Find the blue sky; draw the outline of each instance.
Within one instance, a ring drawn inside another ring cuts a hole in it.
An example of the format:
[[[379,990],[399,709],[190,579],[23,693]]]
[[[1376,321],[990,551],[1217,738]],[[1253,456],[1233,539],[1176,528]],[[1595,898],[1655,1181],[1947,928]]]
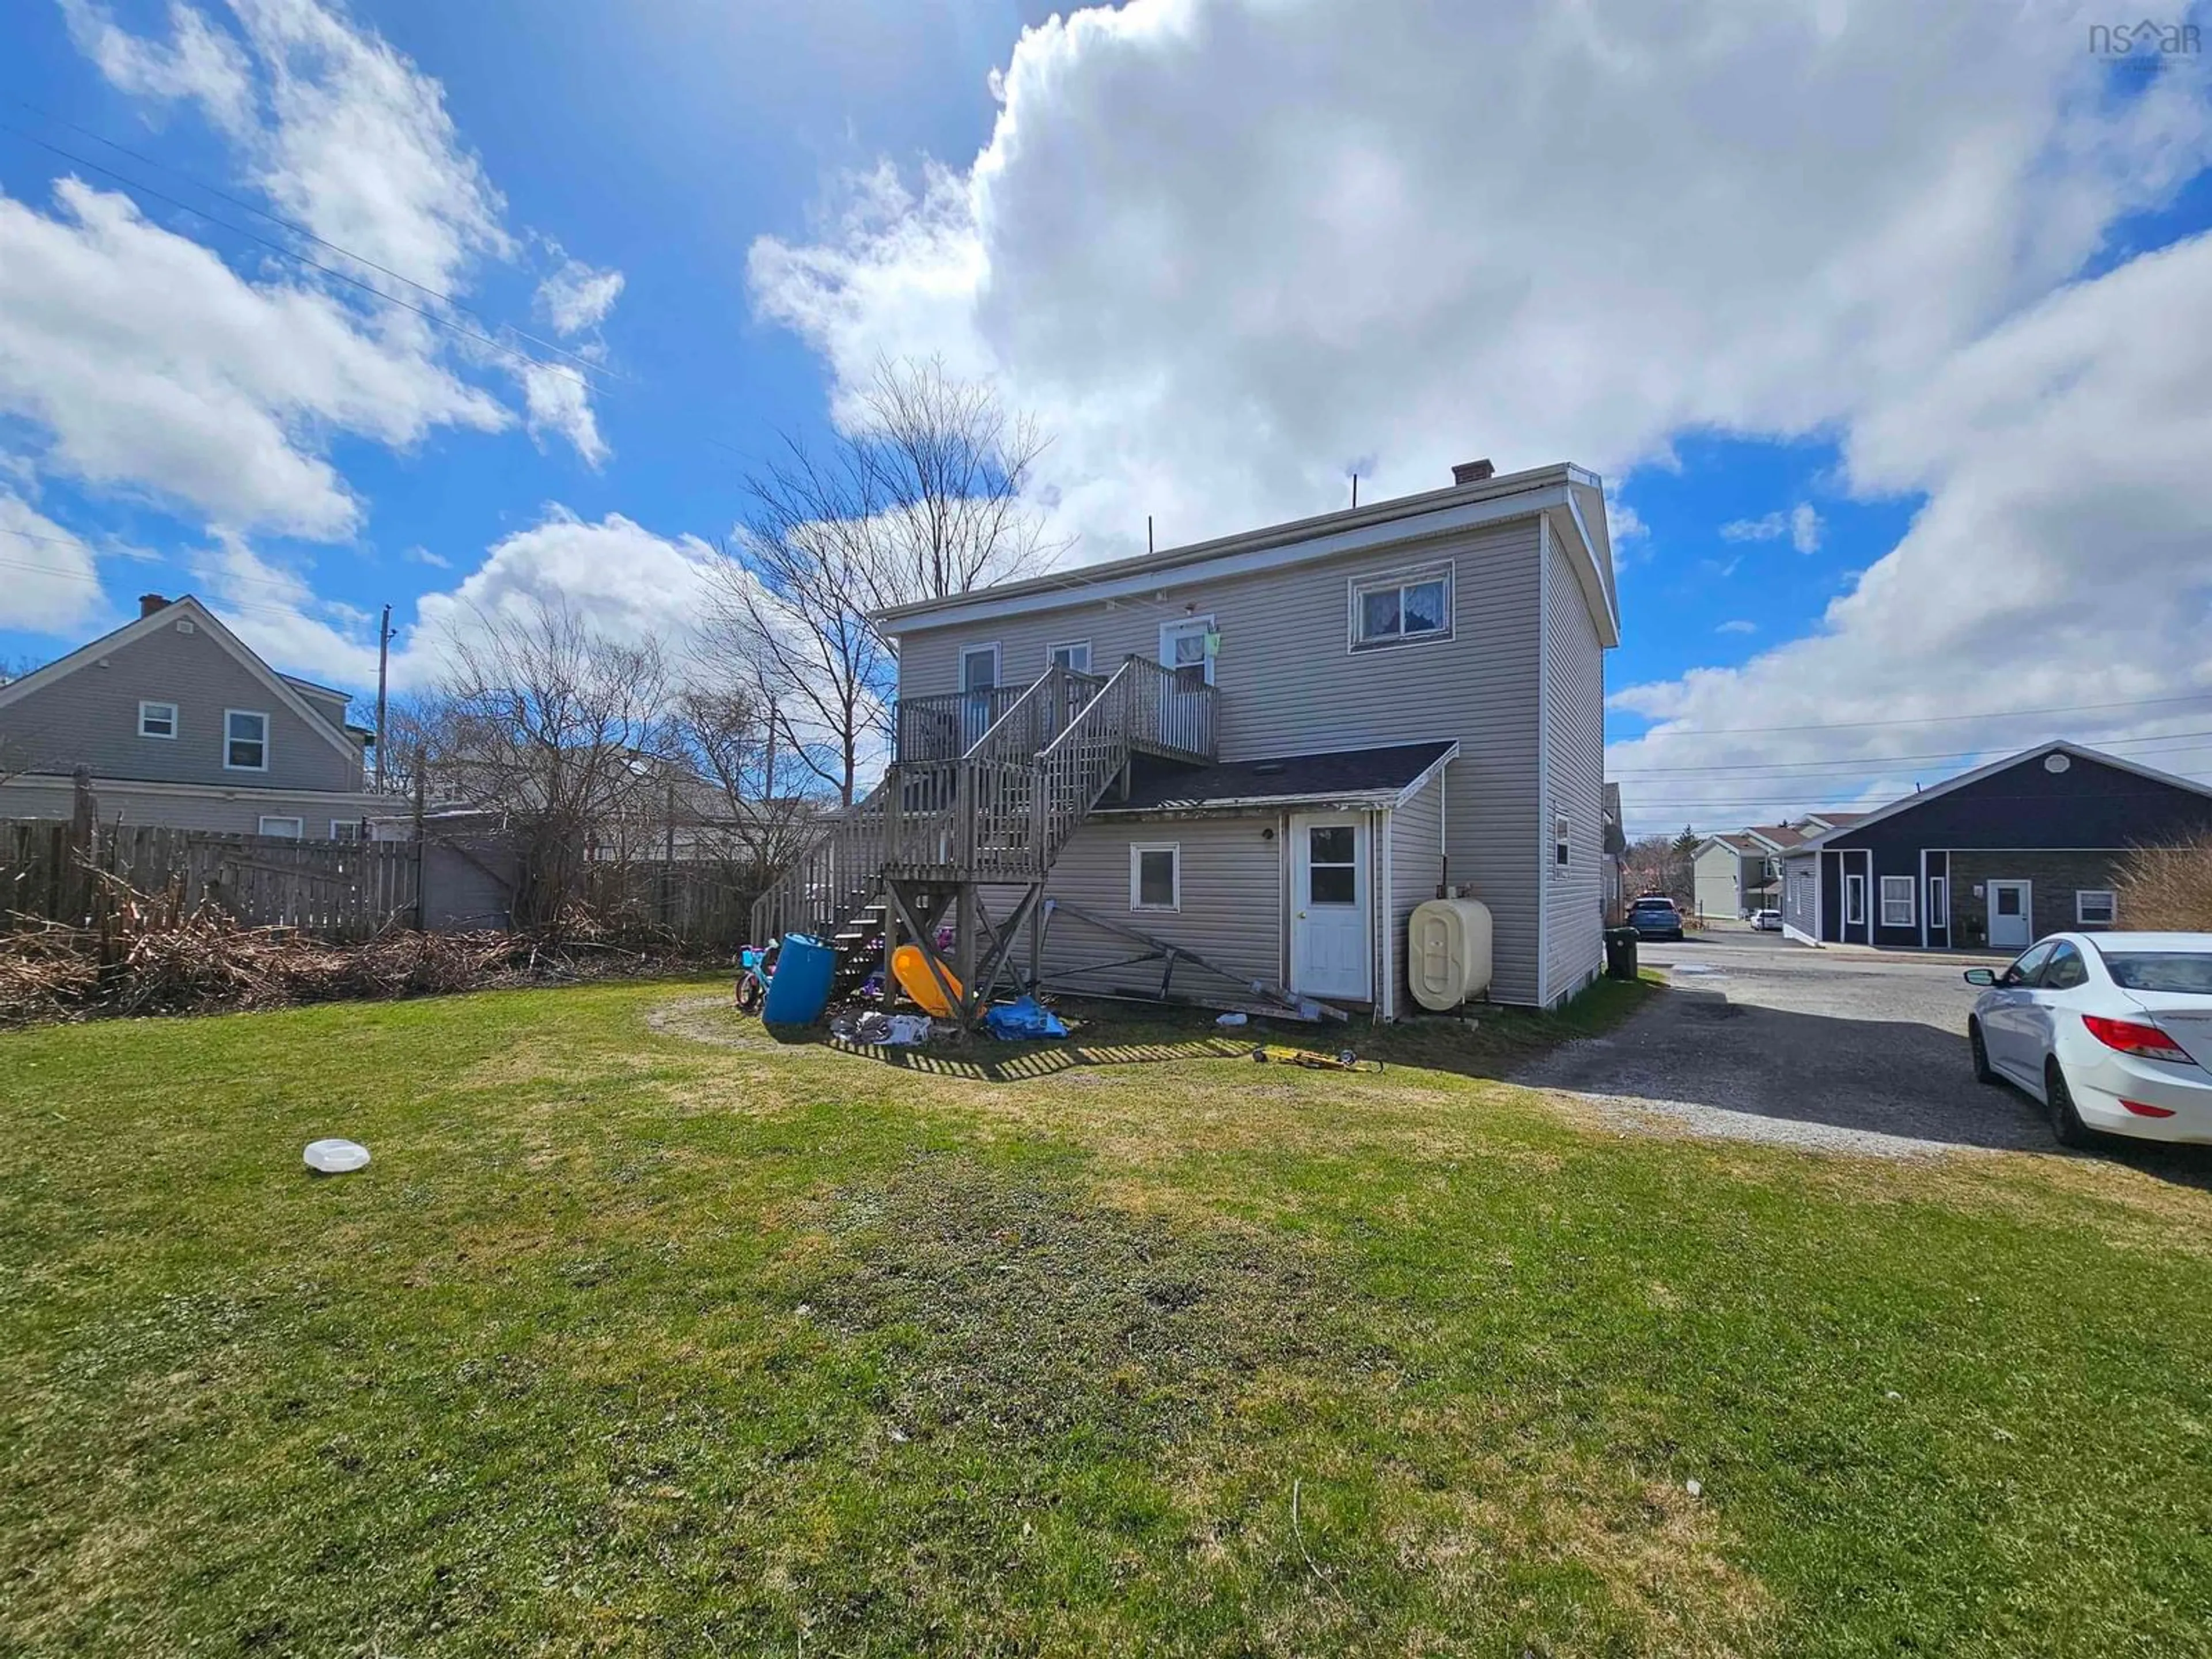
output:
[[[1965,7],[1931,27],[1911,6],[1620,7],[1342,8],[1162,0],[1053,21],[1036,6],[474,0],[468,5],[70,3],[11,7],[0,34],[0,659],[52,656],[128,614],[139,591],[199,591],[283,667],[366,690],[378,606],[394,605],[402,682],[429,672],[429,637],[473,606],[557,589],[623,628],[678,629],[712,544],[743,508],[738,474],[784,432],[817,435],[876,356],[931,354],[996,382],[1055,435],[1041,497],[1081,560],[1139,547],[1147,512],[1168,544],[1313,512],[1341,499],[1345,457],[1366,457],[1364,497],[1433,487],[1455,459],[1581,460],[1613,482],[1626,636],[1609,664],[1611,760],[1638,826],[1723,827],[1809,805],[1876,799],[2000,750],[2063,734],[2212,776],[2212,677],[2200,644],[2212,580],[2203,457],[2212,453],[2212,155],[2202,58],[2114,68],[2086,51],[2088,10]],[[270,240],[438,314],[439,327],[277,254]],[[257,217],[240,201],[310,224],[337,253]]]

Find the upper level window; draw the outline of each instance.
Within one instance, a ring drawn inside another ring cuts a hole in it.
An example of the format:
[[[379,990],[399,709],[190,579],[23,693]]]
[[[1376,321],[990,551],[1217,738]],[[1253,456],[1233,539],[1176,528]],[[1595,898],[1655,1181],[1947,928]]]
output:
[[[1453,629],[1452,568],[1449,564],[1356,580],[1352,583],[1352,647],[1356,650],[1450,638]]]
[[[178,708],[173,702],[142,701],[138,706],[138,734],[143,738],[174,739],[178,732]]]
[[[1090,673],[1091,659],[1090,641],[1085,641],[1054,645],[1049,648],[1051,665],[1078,673]]]
[[[227,769],[268,770],[269,714],[256,711],[227,710],[225,717],[225,740],[224,765]]]

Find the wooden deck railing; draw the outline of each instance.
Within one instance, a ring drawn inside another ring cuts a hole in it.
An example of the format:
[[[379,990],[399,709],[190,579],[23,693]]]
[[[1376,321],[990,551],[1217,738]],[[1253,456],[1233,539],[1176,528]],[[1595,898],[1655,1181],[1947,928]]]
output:
[[[991,882],[1040,879],[1103,793],[1142,751],[1199,763],[1214,758],[1213,688],[1146,659],[1130,656],[1107,678],[1054,667],[1026,688],[902,700],[899,707],[897,756],[876,791],[831,820],[754,908],[754,936],[762,942],[794,930],[827,935],[879,895],[884,876]],[[964,738],[957,752],[941,752]]]

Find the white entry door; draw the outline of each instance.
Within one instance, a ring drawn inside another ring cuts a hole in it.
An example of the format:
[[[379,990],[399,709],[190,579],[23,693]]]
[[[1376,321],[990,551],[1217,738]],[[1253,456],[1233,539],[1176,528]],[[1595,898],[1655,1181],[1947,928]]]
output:
[[[1367,877],[1367,827],[1362,814],[1301,814],[1291,819],[1292,866],[1291,951],[1291,989],[1312,996],[1360,1000],[1370,994],[1370,898]]]
[[[1992,949],[2025,949],[2033,939],[2032,909],[2032,883],[2023,880],[1990,880],[1987,884],[1988,903],[1988,943]]]

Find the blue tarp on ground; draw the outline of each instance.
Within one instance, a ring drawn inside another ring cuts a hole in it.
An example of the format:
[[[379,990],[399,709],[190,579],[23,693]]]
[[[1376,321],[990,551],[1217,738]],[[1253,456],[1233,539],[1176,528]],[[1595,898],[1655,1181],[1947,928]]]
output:
[[[992,1007],[985,1016],[985,1025],[993,1036],[1004,1040],[1030,1040],[1065,1037],[1069,1034],[1064,1024],[1026,994],[1012,1004]]]

